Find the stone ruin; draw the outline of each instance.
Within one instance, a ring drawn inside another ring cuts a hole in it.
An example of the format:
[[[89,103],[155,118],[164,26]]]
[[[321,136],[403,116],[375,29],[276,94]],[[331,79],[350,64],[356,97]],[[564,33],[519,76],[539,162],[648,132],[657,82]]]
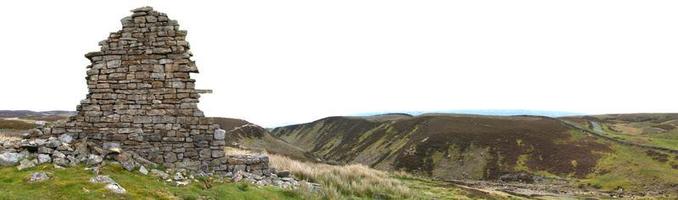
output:
[[[143,174],[150,174],[178,184],[186,184],[191,181],[185,175],[218,175],[231,178],[235,181],[246,181],[261,185],[273,185],[283,187],[295,187],[300,184],[286,171],[277,171],[269,166],[269,158],[264,155],[226,155],[224,151],[226,132],[198,109],[200,93],[207,93],[211,91],[195,89],[195,80],[190,78],[190,73],[199,73],[195,63],[191,58],[190,46],[186,40],[186,31],[180,30],[177,22],[168,18],[166,14],[155,11],[150,6],[132,10],[133,15],[122,19],[123,29],[110,34],[109,38],[99,43],[102,50],[85,54],[90,61],[86,77],[89,93],[77,108],[77,114],[64,123],[46,126],[41,122],[37,128],[21,136],[25,139],[18,141],[0,141],[0,166],[16,166],[20,170],[51,162],[56,167],[69,167],[84,164],[95,171],[108,160],[130,171],[137,170]],[[159,171],[161,163],[168,172]],[[111,186],[118,185],[113,181],[108,181]],[[98,176],[91,180],[107,179]],[[37,180],[45,177],[35,174]],[[117,191],[125,191],[119,185]]]
[[[190,46],[186,39],[187,32],[180,29],[179,24],[164,13],[158,12],[149,7],[143,7],[132,10],[133,14],[122,19],[122,30],[111,33],[107,39],[99,43],[101,50],[84,55],[92,62],[88,67],[86,80],[89,91],[86,97],[77,108],[77,115],[72,117],[63,125],[54,127],[47,131],[52,135],[71,134],[75,139],[86,138],[106,148],[119,148],[136,153],[145,159],[171,167],[193,169],[203,171],[219,171],[227,161],[219,158],[224,157],[225,133],[197,107],[201,93],[207,93],[211,91],[195,89],[195,80],[190,77],[190,73],[199,73],[195,63],[191,58]]]

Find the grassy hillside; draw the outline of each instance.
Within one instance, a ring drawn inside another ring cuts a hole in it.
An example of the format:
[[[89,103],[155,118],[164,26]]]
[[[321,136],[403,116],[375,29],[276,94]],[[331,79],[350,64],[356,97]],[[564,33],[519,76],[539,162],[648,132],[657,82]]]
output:
[[[226,140],[228,146],[251,150],[251,151],[264,152],[264,151],[275,154],[285,155],[291,158],[302,161],[315,161],[313,155],[307,153],[302,149],[271,135],[266,129],[243,120],[230,118],[214,117],[216,118],[212,118],[221,128],[227,131],[228,136]]]
[[[501,117],[457,115],[426,115],[417,117],[399,117],[394,120],[377,120],[354,117],[332,117],[305,124],[276,128],[271,132],[276,136],[310,153],[326,162],[343,163],[360,163],[380,169],[396,171],[401,170],[445,180],[468,179],[485,179],[494,180],[503,175],[520,172],[527,172],[548,177],[561,177],[575,180],[582,187],[598,188],[610,191],[620,189],[640,193],[658,191],[652,195],[659,195],[663,192],[678,191],[678,181],[675,176],[665,176],[678,173],[678,156],[663,152],[650,152],[646,149],[633,146],[623,145],[570,126],[559,119],[527,116]],[[573,123],[585,123],[585,121],[576,121]]]
[[[469,116],[423,116],[389,121],[377,121],[346,117],[333,117],[306,124],[278,128],[273,130],[273,134],[325,160],[343,163],[360,163],[383,169],[408,171],[443,179],[495,179],[504,174],[526,170],[551,174],[583,177],[591,172],[602,155],[610,150],[608,146],[599,142],[593,137],[582,134],[574,134],[575,130],[563,126],[559,120],[537,117],[491,117]]]

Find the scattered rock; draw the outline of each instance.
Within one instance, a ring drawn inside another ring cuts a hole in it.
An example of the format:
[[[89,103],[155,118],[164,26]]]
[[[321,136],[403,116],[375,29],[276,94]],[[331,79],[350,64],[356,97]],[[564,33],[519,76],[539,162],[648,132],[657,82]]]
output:
[[[106,184],[105,188],[112,192],[120,194],[122,194],[126,193],[126,190],[111,178],[109,176],[99,175],[98,176],[92,177],[90,180],[91,183],[101,183]]]
[[[164,180],[169,179],[170,175],[162,171],[155,169],[151,169],[150,174],[153,176],[158,177]]]
[[[532,175],[524,172],[520,172],[518,173],[513,173],[505,174],[499,177],[499,181],[500,180],[504,182],[520,182],[531,183],[535,182],[535,176]]]
[[[140,165],[139,172],[144,175],[148,175],[149,171],[142,165],[141,167]]]
[[[91,154],[87,157],[86,162],[86,164],[89,166],[94,166],[100,164],[102,161],[103,163],[103,158],[100,156],[92,154]]]
[[[0,166],[12,166],[16,165],[19,161],[19,160],[24,158],[21,154],[17,153],[7,152],[0,154]]]
[[[117,184],[107,184],[105,187],[105,188],[114,193],[120,194],[124,194],[126,193],[126,189],[125,189],[121,186],[116,183]]]
[[[37,160],[33,159],[34,160],[25,159],[23,160],[22,160],[17,168],[18,170],[22,170],[34,167],[38,164]]]
[[[49,180],[50,177],[44,172],[34,172],[36,173],[32,173],[30,179],[27,181],[30,183],[40,182],[44,181]]]
[[[69,165],[69,161],[64,158],[60,157],[57,157],[53,159],[53,164],[57,166],[63,167],[67,167]]]
[[[69,144],[73,141],[73,137],[69,134],[61,134],[63,135],[59,136],[59,141],[63,143]]]
[[[39,154],[37,160],[38,158],[38,164],[49,163],[52,161],[51,157],[47,154]]]

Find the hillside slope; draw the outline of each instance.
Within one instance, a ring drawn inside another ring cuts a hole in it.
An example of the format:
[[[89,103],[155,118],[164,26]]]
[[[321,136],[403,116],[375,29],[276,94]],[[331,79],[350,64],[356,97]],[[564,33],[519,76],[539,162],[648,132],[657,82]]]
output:
[[[274,135],[327,161],[342,163],[360,163],[387,170],[403,170],[444,179],[495,179],[502,175],[522,171],[543,172],[559,175],[573,174],[579,178],[591,173],[602,153],[610,151],[607,145],[563,125],[559,120],[541,117],[495,117],[451,115],[430,115],[417,117],[403,118],[396,120],[371,120],[355,117],[332,117],[319,120],[311,123],[277,128],[272,131]]]
[[[244,120],[231,118],[213,117],[215,123],[219,124],[221,128],[227,132],[226,142],[228,146],[255,151],[262,152],[264,151],[275,154],[284,155],[296,160],[305,161],[315,161],[314,157],[302,149],[288,143],[270,134],[269,131],[262,127]]]
[[[639,147],[626,145],[603,138],[587,130],[572,126],[570,121],[548,117],[524,116],[499,117],[494,116],[434,114],[433,115],[385,117],[329,117],[309,123],[282,127],[272,130],[272,134],[328,163],[360,163],[379,169],[395,171],[406,171],[443,180],[466,180],[470,179],[495,180],[524,172],[545,177],[562,178],[569,179],[571,183],[583,187],[598,188],[609,191],[622,189],[642,195],[649,192],[658,195],[670,191],[678,191],[678,176],[665,176],[678,173],[678,155]]]

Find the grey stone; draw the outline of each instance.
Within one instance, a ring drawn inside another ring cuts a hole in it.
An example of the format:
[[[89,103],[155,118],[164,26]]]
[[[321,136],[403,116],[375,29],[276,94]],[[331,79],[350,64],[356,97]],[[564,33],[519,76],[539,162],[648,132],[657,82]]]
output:
[[[170,176],[170,175],[162,171],[155,169],[151,169],[150,174],[153,176],[158,177],[164,180],[169,178]]]
[[[91,183],[100,184],[106,184],[105,188],[110,191],[115,193],[122,194],[126,193],[126,190],[111,178],[109,176],[99,175],[98,176],[92,177],[90,180]]]
[[[38,164],[37,160],[33,159],[34,160],[25,159],[20,162],[19,166],[17,166],[17,169],[21,171],[22,170],[34,167]]]
[[[171,152],[169,152],[164,155],[165,162],[167,162],[172,163],[177,161],[177,157],[175,153]]]
[[[214,139],[219,140],[223,140],[225,139],[226,131],[222,129],[216,129],[214,133]]]
[[[59,141],[63,143],[69,144],[73,141],[73,137],[69,134],[61,134],[63,135],[59,136]]]
[[[43,172],[34,172],[36,173],[32,173],[31,176],[28,181],[29,183],[42,182],[50,179],[50,178],[47,173]]]
[[[58,158],[53,158],[53,163],[58,166],[65,167],[67,167],[69,165],[69,161],[67,159],[63,158],[56,157]]]
[[[0,166],[13,166],[20,162],[18,161],[22,159],[26,156],[18,153],[6,152],[4,153],[0,154]]]
[[[102,161],[103,163],[103,158],[101,156],[93,154],[90,154],[86,159],[86,164],[89,166],[94,166],[100,164]]]
[[[45,154],[39,154],[37,158],[38,160],[38,164],[49,163],[52,161],[51,157],[49,155]]]
[[[143,166],[140,166],[139,171],[140,173],[144,175],[148,175],[149,171]]]

